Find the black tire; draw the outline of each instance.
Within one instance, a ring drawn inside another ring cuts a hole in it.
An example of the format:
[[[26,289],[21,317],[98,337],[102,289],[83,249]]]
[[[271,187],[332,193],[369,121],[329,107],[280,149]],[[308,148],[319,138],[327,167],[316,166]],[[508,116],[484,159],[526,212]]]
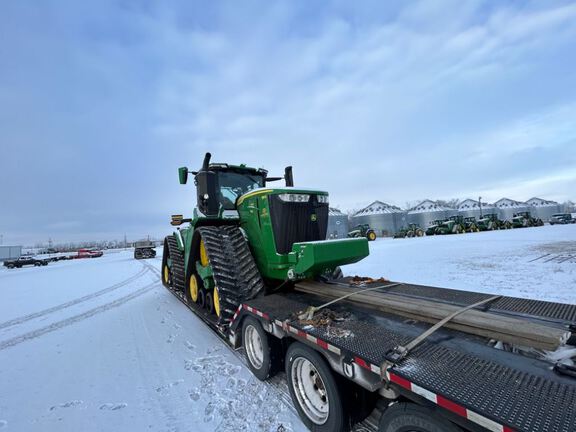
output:
[[[262,327],[259,321],[252,317],[246,317],[243,323],[242,332],[242,341],[248,366],[255,377],[262,381],[274,376],[278,371],[281,365],[279,344],[277,339],[267,334]],[[261,349],[261,365],[257,360],[253,359],[254,354],[249,354],[249,351],[253,352],[251,348],[253,338],[249,337],[249,332],[254,332],[259,336],[260,346],[255,346],[256,351]]]
[[[198,300],[197,302],[200,307],[203,308],[206,306],[206,293],[204,289],[200,289],[198,293]]]
[[[298,342],[293,342],[287,350],[285,363],[286,367],[287,382],[294,406],[295,406],[303,423],[313,432],[344,432],[349,430],[349,418],[346,405],[345,405],[336,380],[331,369],[323,358],[315,351],[311,348]],[[313,421],[305,412],[298,397],[302,397],[300,392],[294,388],[296,377],[293,376],[293,365],[300,363],[302,360],[310,362],[315,369],[320,380],[319,384],[323,383],[326,398],[329,405],[327,418],[320,424]]]
[[[440,416],[437,412],[430,408],[410,403],[396,403],[385,410],[380,420],[379,425],[378,432],[462,432],[462,429]]]
[[[14,264],[8,264],[7,267],[9,269],[13,269],[15,267]]]
[[[48,265],[48,262],[43,262],[42,265],[44,266]]]
[[[42,265],[42,263],[40,262],[36,262],[35,261],[34,266],[38,266],[37,267]]]
[[[208,292],[206,292],[205,297],[205,307],[207,311],[211,314],[213,314],[215,313],[214,308],[214,303],[212,293]]]

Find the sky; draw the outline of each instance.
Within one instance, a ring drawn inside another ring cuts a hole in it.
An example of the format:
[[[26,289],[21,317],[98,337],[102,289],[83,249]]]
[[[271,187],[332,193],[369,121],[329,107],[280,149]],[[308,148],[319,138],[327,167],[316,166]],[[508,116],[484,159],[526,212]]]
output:
[[[190,215],[195,204],[193,185],[178,185],[177,167],[199,168],[205,151],[211,151],[214,161],[263,167],[279,176],[286,165],[294,166],[295,185],[328,189],[332,206],[345,210],[361,208],[376,199],[400,206],[426,198],[439,199],[478,197],[491,202],[504,196],[523,201],[535,196],[561,201],[576,197],[576,3],[564,1],[391,1],[367,0],[362,2],[293,0],[193,1],[100,0],[96,2],[30,0],[0,3],[0,233],[5,244],[28,244],[51,239],[55,242],[160,236],[170,233],[169,216],[175,213]]]

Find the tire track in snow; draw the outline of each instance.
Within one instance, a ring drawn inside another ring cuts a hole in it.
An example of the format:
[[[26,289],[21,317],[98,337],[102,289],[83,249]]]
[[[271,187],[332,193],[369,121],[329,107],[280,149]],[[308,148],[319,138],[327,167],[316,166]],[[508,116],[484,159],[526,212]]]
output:
[[[120,288],[132,282],[145,274],[149,269],[148,267],[144,266],[138,273],[123,281],[101,290],[71,301],[34,313],[10,320],[0,324],[0,330],[5,328],[24,323],[30,320],[44,316],[60,310],[68,308],[75,305],[92,299],[108,293]]]
[[[80,314],[71,317],[54,323],[44,327],[7,340],[0,343],[0,351],[30,340],[37,338],[43,335],[60,329],[82,321],[93,316],[98,314],[120,306],[150,291],[159,285],[159,282],[154,282],[134,292],[109,303],[97,307]]]

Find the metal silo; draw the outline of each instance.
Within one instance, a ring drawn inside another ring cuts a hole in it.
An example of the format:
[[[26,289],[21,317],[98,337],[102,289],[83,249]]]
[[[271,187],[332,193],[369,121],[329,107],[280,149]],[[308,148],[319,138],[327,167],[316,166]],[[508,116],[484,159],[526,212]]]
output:
[[[530,207],[530,212],[533,217],[540,218],[542,221],[547,222],[553,214],[562,213],[563,208],[560,204],[554,201],[550,201],[535,197],[526,202]]]
[[[529,212],[531,209],[529,205],[525,203],[513,200],[506,198],[502,198],[494,203],[494,206],[497,208],[498,216],[501,220],[511,220],[516,213],[523,212]]]
[[[398,207],[379,201],[376,201],[355,213],[351,218],[350,227],[352,230],[356,225],[363,224],[369,224],[372,229],[374,229],[378,236],[389,236],[394,234],[402,227],[403,217],[405,217],[405,212]]]
[[[470,199],[466,199],[459,204],[457,209],[460,215],[464,217],[474,217],[478,219],[483,215],[493,213],[497,213],[496,209],[493,204],[485,203]]]
[[[326,238],[329,239],[346,238],[349,230],[348,216],[337,209],[333,208],[329,208],[329,213],[327,234]]]
[[[453,215],[458,214],[458,211],[441,205],[434,201],[429,200],[425,200],[408,211],[408,222],[418,224],[421,228],[426,229],[430,223],[436,220],[443,220]]]

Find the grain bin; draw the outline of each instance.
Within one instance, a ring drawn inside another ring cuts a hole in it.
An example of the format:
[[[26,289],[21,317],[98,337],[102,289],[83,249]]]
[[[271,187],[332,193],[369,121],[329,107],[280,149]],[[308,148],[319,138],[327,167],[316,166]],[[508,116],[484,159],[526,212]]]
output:
[[[511,220],[516,213],[523,212],[530,212],[531,208],[527,203],[517,201],[507,198],[503,198],[493,203],[496,208],[499,219],[504,220]]]
[[[425,230],[431,222],[435,220],[443,220],[453,215],[457,215],[459,211],[441,205],[435,201],[429,200],[425,200],[408,211],[408,222],[416,224]]]
[[[369,224],[375,231],[378,236],[389,236],[393,235],[402,228],[406,220],[406,212],[398,207],[379,201],[374,201],[373,203],[357,212],[351,217],[350,224],[351,229],[360,224]]]
[[[333,208],[329,208],[329,213],[327,234],[326,238],[329,239],[346,238],[349,230],[348,216],[340,211],[339,209]]]
[[[530,212],[533,217],[541,219],[542,221],[547,222],[553,214],[562,213],[563,207],[558,203],[554,201],[545,200],[537,197],[534,197],[526,202],[530,207]]]
[[[459,203],[457,209],[460,215],[464,217],[474,217],[479,220],[481,216],[492,213],[497,213],[496,209],[493,204],[485,203],[479,203],[479,201],[470,199],[467,199]]]

